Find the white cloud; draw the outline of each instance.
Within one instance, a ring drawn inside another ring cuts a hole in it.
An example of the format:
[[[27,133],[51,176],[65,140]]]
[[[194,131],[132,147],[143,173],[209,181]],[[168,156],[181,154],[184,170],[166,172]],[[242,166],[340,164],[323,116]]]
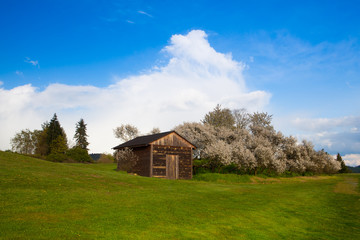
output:
[[[347,166],[359,166],[360,164],[360,154],[348,154],[343,156],[342,157],[342,158]]]
[[[154,17],[152,15],[144,11],[139,10],[138,13],[144,15],[148,16],[149,17]]]
[[[323,131],[329,129],[340,128],[349,129],[347,130],[355,131],[357,130],[356,126],[360,126],[360,117],[356,116],[344,116],[346,117],[338,118],[320,118],[314,119],[296,118],[293,122],[293,124],[297,127],[302,130],[309,131],[318,131],[316,132]]]
[[[130,20],[126,20],[127,23],[133,24],[136,23]]]
[[[88,125],[88,132],[91,152],[111,151],[111,147],[120,143],[114,138],[112,129],[123,123],[130,123],[138,127],[144,133],[148,132],[154,127],[159,127],[164,132],[185,121],[198,121],[219,102],[225,107],[238,108],[245,107],[250,111],[261,111],[268,103],[270,99],[270,94],[263,91],[249,91],[246,87],[245,81],[242,75],[244,64],[233,60],[230,54],[225,54],[217,52],[212,48],[207,40],[207,36],[204,31],[194,30],[185,35],[173,35],[170,43],[162,52],[171,56],[167,65],[156,68],[148,73],[129,77],[124,79],[115,77],[115,84],[104,88],[89,86],[75,86],[59,84],[52,84],[42,91],[30,85],[20,86],[10,90],[0,89],[0,101],[8,103],[0,105],[0,125],[5,127],[6,131],[1,134],[0,145],[1,149],[8,148],[10,139],[17,131],[25,128],[38,129],[42,123],[51,119],[53,113],[57,113],[60,121],[70,139],[74,134],[75,123],[82,117]]]
[[[15,74],[19,76],[23,76],[23,72],[17,70],[16,72],[15,70]]]
[[[34,66],[40,68],[40,66],[38,60],[32,60],[28,57],[26,57],[24,62],[29,63]]]
[[[360,132],[359,128],[355,127],[353,127],[353,129],[352,127],[350,131],[353,133],[359,133]]]
[[[0,80],[0,86],[4,85],[3,84],[2,80],[1,82]]]
[[[307,118],[296,118],[292,123],[294,127],[302,132],[297,136],[300,138],[308,139],[312,141],[316,144],[318,148],[323,148],[327,151],[334,153],[338,152],[342,154],[359,153],[360,145],[360,117],[356,116],[347,116],[340,118],[319,118],[315,119]]]

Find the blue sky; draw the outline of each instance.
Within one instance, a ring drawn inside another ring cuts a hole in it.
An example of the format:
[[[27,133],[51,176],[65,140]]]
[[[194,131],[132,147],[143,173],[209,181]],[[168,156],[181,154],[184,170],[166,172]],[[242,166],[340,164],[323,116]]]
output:
[[[18,131],[25,128],[36,129],[56,111],[69,136],[73,136],[75,124],[82,116],[88,124],[92,152],[106,152],[117,143],[112,134],[112,129],[123,123],[132,123],[145,133],[155,126],[165,131],[185,121],[198,121],[218,103],[231,108],[245,107],[251,111],[266,111],[273,115],[275,128],[286,134],[313,141],[317,149],[323,148],[330,153],[346,155],[347,163],[353,165],[360,164],[360,15],[360,1],[144,1],[30,1],[2,0],[0,4],[0,115],[1,130],[0,149],[9,149],[10,138]],[[175,85],[179,93],[163,94],[170,91]],[[145,86],[152,94],[146,93]]]

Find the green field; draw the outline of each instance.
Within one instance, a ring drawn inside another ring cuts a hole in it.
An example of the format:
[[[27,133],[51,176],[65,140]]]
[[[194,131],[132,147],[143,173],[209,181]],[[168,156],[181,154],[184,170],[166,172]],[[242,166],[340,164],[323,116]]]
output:
[[[351,174],[330,176],[282,178],[265,178],[245,176],[197,177],[203,180],[170,180],[149,178],[129,175],[115,171],[115,164],[65,164],[48,162],[16,154],[0,152],[0,239],[353,239],[360,239],[360,174]]]

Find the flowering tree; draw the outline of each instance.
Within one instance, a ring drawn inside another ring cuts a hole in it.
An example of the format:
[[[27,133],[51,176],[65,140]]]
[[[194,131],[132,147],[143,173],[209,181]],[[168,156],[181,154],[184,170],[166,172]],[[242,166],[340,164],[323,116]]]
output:
[[[137,155],[136,156],[131,148],[125,148],[121,150],[119,150],[117,151],[115,157],[117,161],[117,170],[120,171],[132,172],[134,166],[137,164],[138,160],[139,159]]]
[[[279,174],[289,171],[301,174],[306,172],[321,173],[335,173],[340,170],[341,162],[334,160],[330,155],[323,151],[315,151],[312,142],[303,141],[300,145],[294,137],[285,137],[281,132],[277,132],[271,124],[272,116],[266,113],[247,113],[245,109],[235,110],[223,109],[218,104],[215,109],[207,114],[201,123],[183,123],[175,128],[176,131],[197,146],[194,157],[207,159],[209,167],[214,170],[230,164],[235,166],[244,172],[252,172],[256,173],[260,171],[267,170]]]
[[[119,138],[126,142],[138,136],[139,135],[139,131],[138,128],[129,124],[123,124],[119,127],[118,127],[115,129],[113,131],[116,138]]]

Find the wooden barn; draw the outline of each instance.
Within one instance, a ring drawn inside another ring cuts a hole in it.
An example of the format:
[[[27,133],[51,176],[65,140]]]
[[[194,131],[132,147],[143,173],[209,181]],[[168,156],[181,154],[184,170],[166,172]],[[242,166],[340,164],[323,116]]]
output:
[[[133,151],[139,158],[138,162],[133,169],[133,173],[143,176],[163,178],[174,179],[192,179],[193,154],[192,151],[196,148],[194,145],[174,131],[170,131],[161,133],[138,137],[115,147],[112,149],[120,150],[126,148],[131,148]]]

